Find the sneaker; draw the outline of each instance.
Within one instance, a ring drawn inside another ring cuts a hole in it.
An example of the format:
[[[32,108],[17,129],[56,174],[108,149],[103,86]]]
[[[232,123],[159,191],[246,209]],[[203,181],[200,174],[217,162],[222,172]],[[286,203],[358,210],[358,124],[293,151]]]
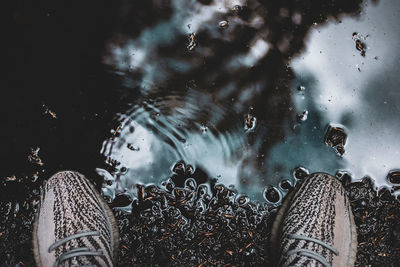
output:
[[[42,193],[40,206],[35,221],[33,229],[33,242],[34,256],[37,266],[112,266],[116,258],[119,238],[118,229],[113,214],[101,196],[90,182],[81,173],[70,171],[64,171],[57,173],[50,178],[45,185]]]
[[[353,266],[356,258],[357,246],[357,232],[348,198],[340,181],[331,175],[323,173],[314,173],[299,182],[293,191],[286,198],[277,214],[272,230],[271,237],[271,246],[272,254],[280,258],[275,259],[279,266]]]

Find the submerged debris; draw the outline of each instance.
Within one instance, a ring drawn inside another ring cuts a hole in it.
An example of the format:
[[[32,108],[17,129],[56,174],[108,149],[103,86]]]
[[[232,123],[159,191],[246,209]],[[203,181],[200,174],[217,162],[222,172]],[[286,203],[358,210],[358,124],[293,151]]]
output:
[[[225,20],[219,22],[219,27],[220,29],[224,29],[228,27],[229,26],[229,22]]]
[[[197,44],[196,40],[195,35],[194,33],[190,33],[188,37],[188,43],[187,48],[189,51],[193,51]]]
[[[326,144],[333,148],[339,156],[343,155],[345,151],[344,148],[347,138],[347,134],[346,134],[344,129],[340,127],[329,125],[326,132],[324,139]]]
[[[257,120],[255,116],[254,115],[254,108],[250,106],[249,111],[245,118],[245,125],[244,127],[245,131],[250,132],[254,131],[256,127],[256,124]]]
[[[352,35],[353,39],[355,42],[355,46],[358,51],[360,51],[360,54],[364,57],[365,57],[366,51],[366,44],[360,39],[362,38],[360,34],[356,32],[355,31]]]

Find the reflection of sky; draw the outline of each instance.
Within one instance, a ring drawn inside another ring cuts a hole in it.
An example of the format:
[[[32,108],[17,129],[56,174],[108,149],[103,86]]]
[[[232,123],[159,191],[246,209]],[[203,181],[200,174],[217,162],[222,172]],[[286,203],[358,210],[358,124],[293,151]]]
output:
[[[174,163],[181,159],[206,171],[210,177],[218,177],[218,181],[227,185],[234,184],[239,191],[260,199],[263,186],[270,184],[276,185],[282,178],[289,179],[294,168],[300,165],[308,168],[310,172],[323,171],[334,174],[337,170],[348,170],[356,179],[370,174],[381,186],[389,170],[400,167],[399,142],[397,133],[400,129],[399,93],[397,89],[397,63],[399,59],[399,49],[397,25],[400,4],[393,0],[387,0],[365,7],[359,18],[344,17],[341,22],[330,22],[322,26],[316,26],[311,32],[304,51],[290,63],[297,77],[292,86],[292,99],[297,113],[308,111],[307,120],[286,131],[283,140],[272,147],[270,151],[258,150],[274,130],[260,123],[255,130],[251,145],[243,127],[243,121],[250,104],[265,87],[266,79],[258,79],[242,88],[234,78],[222,87],[210,94],[202,92],[202,88],[193,88],[178,97],[171,91],[159,101],[164,107],[140,106],[144,103],[133,102],[136,106],[125,114],[128,126],[121,128],[120,137],[111,142],[106,139],[103,149],[103,154],[121,162],[128,172],[120,178],[118,185],[123,190],[137,183],[159,182],[171,174],[167,172]],[[195,48],[196,58],[189,53],[161,54],[158,48],[172,44],[176,38],[187,37],[189,33],[205,31],[212,36],[228,40],[234,37],[235,26],[245,23],[236,17],[231,17],[228,28],[221,30],[217,24],[233,5],[241,1],[217,1],[212,5],[201,5],[194,1],[174,0],[173,5],[173,14],[170,18],[142,31],[135,39],[128,38],[123,45],[110,43],[110,51],[104,62],[113,65],[123,73],[130,71],[140,73],[138,83],[143,98],[157,85],[171,78],[172,73],[187,73],[198,64],[202,64],[201,58],[214,53],[210,48],[200,45]],[[260,36],[251,40],[247,52],[233,54],[225,63],[226,69],[234,70],[243,66],[250,67],[266,57],[273,47]],[[345,154],[341,158],[329,147],[324,144],[323,137],[329,123],[342,125],[348,134]],[[359,32],[367,45],[366,58],[356,50],[352,32]],[[263,19],[256,17],[250,24],[264,24]],[[133,144],[138,151],[130,150],[126,144]],[[300,92],[295,89],[301,84],[306,90]],[[240,91],[232,101],[230,96],[236,91]],[[292,20],[301,21],[296,12]],[[246,185],[240,183],[242,177],[248,180]],[[129,125],[134,126],[135,132],[129,132]],[[204,125],[209,128],[205,133],[201,130]],[[221,124],[230,124],[225,130]],[[176,49],[186,49],[184,44]],[[293,107],[282,105],[282,109]],[[215,75],[220,74],[216,68]]]
[[[288,135],[286,144],[278,144],[274,149],[268,163],[272,167],[284,158],[286,169],[291,169],[299,162],[314,171],[322,170],[333,172],[340,168],[350,172],[358,179],[368,174],[376,181],[378,186],[383,185],[388,171],[400,167],[400,99],[398,66],[400,49],[398,19],[400,12],[400,3],[395,0],[386,0],[366,7],[359,18],[344,18],[341,23],[331,23],[326,26],[315,28],[311,33],[305,50],[291,65],[296,73],[297,85],[304,85],[307,89],[303,92],[292,91],[297,111],[309,110],[308,120],[295,135]],[[330,123],[338,123],[346,128],[349,136],[345,147],[346,153],[341,160],[334,152],[323,144],[322,140],[326,125]],[[365,42],[367,46],[366,57],[362,57],[356,49],[351,35],[355,31],[366,37]]]

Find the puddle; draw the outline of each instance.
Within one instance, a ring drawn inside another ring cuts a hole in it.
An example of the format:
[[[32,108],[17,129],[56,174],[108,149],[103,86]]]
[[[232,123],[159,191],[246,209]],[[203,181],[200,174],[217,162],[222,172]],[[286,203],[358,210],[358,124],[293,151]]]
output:
[[[118,132],[105,139],[101,152],[110,166],[110,172],[118,181],[116,187],[118,192],[130,192],[135,195],[135,183],[159,183],[173,175],[164,170],[171,170],[173,165],[180,160],[192,165],[197,172],[198,182],[208,182],[210,178],[216,178],[218,182],[232,186],[256,200],[265,200],[265,191],[275,188],[278,196],[286,193],[277,186],[283,179],[295,184],[293,173],[299,166],[308,172],[323,171],[334,174],[339,171],[348,171],[356,181],[367,175],[375,180],[377,186],[389,186],[386,177],[391,170],[398,168],[399,146],[397,135],[400,113],[397,88],[398,78],[394,70],[398,61],[398,49],[395,1],[376,4],[365,3],[360,16],[329,19],[328,23],[314,23],[305,43],[305,50],[294,56],[273,57],[277,50],[283,55],[294,49],[289,32],[274,43],[268,36],[268,27],[260,12],[250,13],[245,20],[239,4],[232,9],[226,4],[200,5],[191,1],[179,6],[173,1],[171,17],[145,29],[134,38],[118,36],[118,43],[111,40],[105,62],[117,68],[132,89],[140,92],[140,98],[132,99],[131,108],[118,115]],[[291,20],[295,24],[302,24],[301,14],[293,13]],[[289,17],[288,9],[280,9],[281,18]],[[240,38],[245,38],[249,45],[241,46]],[[335,138],[340,138],[339,143],[330,143]],[[279,84],[270,83],[279,79]]]

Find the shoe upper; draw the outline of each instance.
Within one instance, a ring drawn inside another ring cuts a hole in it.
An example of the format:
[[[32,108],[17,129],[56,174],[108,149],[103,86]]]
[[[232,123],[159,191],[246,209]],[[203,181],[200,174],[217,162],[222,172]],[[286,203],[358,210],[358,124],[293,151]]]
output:
[[[279,261],[279,266],[353,266],[355,260],[357,243],[356,230],[351,209],[343,187],[339,180],[327,174],[321,173],[312,174],[300,183],[284,203],[279,211],[273,227],[273,233],[271,239],[276,255],[281,255]]]
[[[34,226],[33,237],[34,254],[36,263],[39,266],[113,266],[118,246],[118,232],[113,215],[101,196],[84,176],[76,172],[68,171],[64,171],[56,174],[51,177],[46,184],[42,193],[40,208],[37,214]]]

